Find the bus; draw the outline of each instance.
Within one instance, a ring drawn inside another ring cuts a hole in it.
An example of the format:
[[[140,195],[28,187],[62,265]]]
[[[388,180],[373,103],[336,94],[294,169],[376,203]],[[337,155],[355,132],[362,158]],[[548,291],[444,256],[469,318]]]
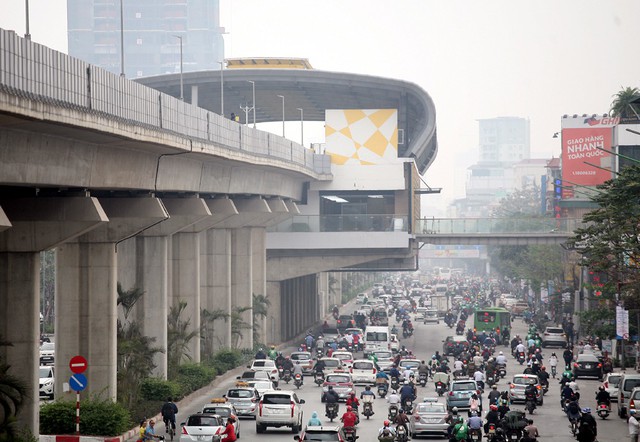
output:
[[[474,327],[477,333],[495,331],[499,329],[500,331],[511,328],[511,316],[509,311],[504,308],[496,307],[488,307],[490,308],[478,309],[474,315]]]

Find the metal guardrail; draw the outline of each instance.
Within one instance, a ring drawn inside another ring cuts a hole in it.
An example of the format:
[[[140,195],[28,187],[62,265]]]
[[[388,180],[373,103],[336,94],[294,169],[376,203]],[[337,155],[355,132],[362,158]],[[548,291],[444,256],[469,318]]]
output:
[[[385,232],[400,231],[407,232],[408,228],[407,216],[389,215],[365,215],[298,215],[267,229],[270,232]]]
[[[584,226],[581,218],[562,218],[558,219],[552,218],[428,218],[416,220],[415,235],[460,234],[497,234],[553,234],[558,235],[562,234],[571,235],[576,228]]]
[[[131,123],[173,132],[180,135],[209,142],[229,149],[248,152],[259,156],[276,158],[308,169],[313,172],[331,174],[330,158],[325,155],[319,155],[299,144],[276,135],[241,125],[224,117],[91,65],[86,62],[17,36],[15,32],[0,29],[0,89],[10,94],[66,108],[78,109]]]

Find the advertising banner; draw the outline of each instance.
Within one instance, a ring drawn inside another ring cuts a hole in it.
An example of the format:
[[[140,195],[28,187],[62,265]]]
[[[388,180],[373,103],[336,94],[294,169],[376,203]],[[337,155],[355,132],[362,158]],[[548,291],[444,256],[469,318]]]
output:
[[[613,164],[612,155],[605,151],[610,151],[612,144],[613,127],[620,121],[616,118],[602,118],[590,117],[586,118],[562,119],[562,199],[574,197],[573,185],[588,186],[596,186],[612,178],[611,168]],[[592,163],[595,167],[585,163]]]
[[[628,311],[622,307],[618,306],[616,308],[616,340],[629,340],[629,318]]]

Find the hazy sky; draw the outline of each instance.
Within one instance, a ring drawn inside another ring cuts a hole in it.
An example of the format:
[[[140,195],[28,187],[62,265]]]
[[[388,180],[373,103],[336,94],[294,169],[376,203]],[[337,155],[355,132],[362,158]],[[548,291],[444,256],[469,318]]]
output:
[[[283,56],[308,58],[316,69],[390,77],[415,82],[430,94],[436,105],[439,151],[436,160],[424,177],[430,186],[445,188],[442,199],[463,196],[467,166],[476,160],[478,148],[478,119],[502,116],[518,116],[530,119],[532,154],[536,157],[560,155],[560,140],[551,138],[560,128],[560,117],[564,114],[603,113],[608,111],[613,95],[623,86],[640,87],[640,57],[637,50],[637,31],[640,21],[640,0],[543,0],[537,1],[493,0],[221,0],[221,24],[229,32],[225,37],[227,57]],[[32,40],[66,52],[66,0],[30,0]],[[0,27],[24,34],[24,0],[0,0]],[[441,203],[441,197],[427,196],[422,201],[430,206]],[[307,141],[322,142],[312,138],[305,127]]]

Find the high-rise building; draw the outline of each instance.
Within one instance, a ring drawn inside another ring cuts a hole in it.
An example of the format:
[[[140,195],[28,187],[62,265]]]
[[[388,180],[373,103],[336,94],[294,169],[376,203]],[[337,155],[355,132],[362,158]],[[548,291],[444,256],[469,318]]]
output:
[[[182,45],[182,64],[184,72],[220,68],[219,62],[223,61],[224,55],[223,29],[219,22],[219,0],[67,0],[69,54],[115,73],[121,73],[121,29],[124,29],[124,74],[130,78],[180,72],[180,53]],[[121,23],[121,1],[122,5],[122,28]]]

